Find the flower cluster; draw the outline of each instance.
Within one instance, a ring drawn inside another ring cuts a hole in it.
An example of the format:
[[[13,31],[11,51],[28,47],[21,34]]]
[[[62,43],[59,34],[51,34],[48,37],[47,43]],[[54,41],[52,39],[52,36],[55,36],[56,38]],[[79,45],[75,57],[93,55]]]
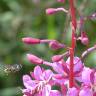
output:
[[[91,52],[96,49],[96,45],[88,49],[82,53],[81,58],[78,57],[74,55],[74,50],[76,43],[77,40],[80,40],[82,44],[84,44],[86,47],[89,43],[89,40],[87,35],[85,31],[84,33],[83,27],[84,23],[84,18],[80,18],[79,22],[77,25],[75,14],[75,10],[73,0],[69,0],[70,6],[70,11],[67,10],[62,7],[58,8],[49,8],[46,10],[46,14],[50,15],[55,13],[59,11],[64,11],[62,12],[68,13],[70,12],[72,20],[72,26],[71,24],[72,30],[72,46],[70,47],[57,41],[58,40],[53,40],[43,39],[43,40],[35,38],[29,37],[22,38],[22,41],[26,44],[33,44],[31,45],[42,44],[47,43],[51,49],[56,50],[63,48],[67,49],[66,50],[66,52],[62,54],[52,56],[51,58],[52,62],[49,62],[38,57],[32,54],[27,54],[26,56],[29,61],[34,64],[36,64],[36,67],[35,67],[33,72],[30,72],[30,76],[28,75],[24,75],[23,78],[23,83],[25,87],[25,89],[22,89],[23,94],[25,94],[22,96],[87,96],[96,96],[96,68],[90,68],[85,66],[83,60],[87,54]],[[76,30],[78,24],[80,31],[80,36],[75,37],[76,33]],[[46,69],[39,67],[43,64],[46,65],[50,67],[50,69]],[[56,0],[59,2],[63,2],[63,4],[65,0]],[[93,15],[88,17],[93,19],[94,16],[95,18],[96,13],[93,17]],[[57,89],[59,90],[54,90],[53,87],[59,88]],[[65,59],[65,58],[67,58],[66,62]]]

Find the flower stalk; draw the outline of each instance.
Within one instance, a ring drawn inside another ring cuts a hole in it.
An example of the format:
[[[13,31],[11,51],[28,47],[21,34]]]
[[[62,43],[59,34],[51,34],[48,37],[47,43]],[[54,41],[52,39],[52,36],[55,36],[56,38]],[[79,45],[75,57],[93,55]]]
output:
[[[69,0],[70,8],[70,12],[72,23],[71,28],[72,26],[72,38],[71,42],[70,55],[70,69],[69,82],[69,86],[71,89],[74,85],[74,71],[73,73],[74,65],[74,61],[73,63],[74,55],[75,45],[76,41],[75,38],[76,28],[77,26],[75,13],[74,0]]]

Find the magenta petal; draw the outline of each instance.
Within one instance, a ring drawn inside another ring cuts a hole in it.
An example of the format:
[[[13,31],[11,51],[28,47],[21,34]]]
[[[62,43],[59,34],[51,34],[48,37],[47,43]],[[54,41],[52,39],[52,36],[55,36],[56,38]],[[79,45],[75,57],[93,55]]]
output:
[[[34,78],[34,72],[30,72],[31,77]]]
[[[63,84],[61,86],[61,91],[64,96],[66,96],[67,90],[67,86]]]
[[[84,84],[90,84],[91,82],[91,77],[90,77],[92,70],[89,68],[85,67],[83,70],[82,75],[82,80]]]
[[[45,85],[45,86],[42,91],[42,96],[51,96],[49,95],[51,90],[51,86],[49,85]]]
[[[95,83],[96,85],[95,73],[96,73],[95,70],[92,70],[91,74],[90,75],[90,80],[93,85]]]
[[[82,78],[81,73],[80,75],[75,77],[75,81],[76,80],[80,82],[82,82]]]
[[[31,96],[42,96],[42,92],[37,93],[39,92],[37,92],[33,95]]]
[[[68,83],[68,78],[62,78],[60,79],[52,78],[56,84],[64,84]]]
[[[80,91],[79,96],[93,96],[93,92],[92,92],[91,88],[85,87]]]
[[[94,74],[94,83],[96,86],[96,71]]]
[[[23,75],[23,82],[26,82],[31,80],[31,77],[28,75]]]
[[[31,81],[33,80],[26,82],[25,81],[24,86],[28,89],[35,90],[36,86],[36,85],[35,81]]]
[[[92,95],[95,96],[96,96],[96,92]]]
[[[23,89],[22,92],[24,95],[22,96],[32,96],[31,91],[32,90],[27,89]]]
[[[78,90],[74,87],[70,88],[69,87],[67,94],[67,96],[78,96]]]
[[[29,75],[24,75],[23,78],[23,83],[26,88],[29,89],[34,90],[32,89],[36,88],[36,83],[33,79],[32,81]]]
[[[50,95],[48,96],[64,96],[62,95],[61,94],[58,90],[51,90]]]
[[[77,72],[82,71],[84,65],[80,59],[79,57],[74,57],[74,72]],[[70,57],[69,57],[66,62],[68,65],[67,65],[69,69],[70,61]]]
[[[58,73],[63,74],[64,74],[64,71],[62,65],[59,63],[55,62],[53,63],[52,64],[53,70]]]
[[[47,80],[51,79],[51,78],[53,74],[54,73],[50,70],[45,70],[47,71],[44,71],[41,77],[42,80]]]
[[[36,66],[34,69],[34,78],[37,80],[41,80],[40,77],[42,75],[42,71],[40,66]]]

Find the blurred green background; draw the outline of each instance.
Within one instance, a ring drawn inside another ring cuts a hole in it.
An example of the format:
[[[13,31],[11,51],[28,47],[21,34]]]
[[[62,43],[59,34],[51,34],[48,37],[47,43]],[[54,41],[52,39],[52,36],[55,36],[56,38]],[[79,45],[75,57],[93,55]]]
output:
[[[35,65],[30,64],[26,59],[26,54],[28,53],[32,53],[46,60],[51,61],[51,56],[55,54],[59,54],[63,52],[65,52],[65,50],[61,50],[55,51],[49,49],[48,45],[36,45],[32,46],[22,43],[21,38],[29,36],[30,36],[34,38],[46,39],[44,38],[51,39],[56,39],[65,44],[70,45],[71,35],[70,23],[69,20],[70,20],[69,16],[62,12],[55,14],[51,16],[47,16],[45,13],[45,9],[51,7],[55,7],[64,6],[67,10],[69,6],[68,4],[68,0],[63,4],[55,2],[57,1],[55,0],[0,0],[0,96],[22,96],[20,89],[24,87],[22,81],[22,75],[27,74],[28,74],[33,70],[34,66]],[[75,0],[75,5],[78,10],[81,8],[81,12],[84,16],[88,16],[95,12],[96,12],[96,0]],[[87,33],[89,37],[90,42],[89,47],[93,46],[95,44],[96,40],[96,19],[92,20],[88,20],[85,22],[84,29]],[[86,66],[95,67],[96,67],[96,51],[94,51],[86,57],[85,61],[84,61]],[[5,66],[9,64],[22,64],[22,70],[21,68],[19,72],[12,72],[8,74],[4,71]],[[77,42],[77,46],[76,51],[77,49],[76,55],[79,56],[85,49],[86,51],[86,47],[79,42]],[[77,13],[77,19],[79,19],[79,15]]]

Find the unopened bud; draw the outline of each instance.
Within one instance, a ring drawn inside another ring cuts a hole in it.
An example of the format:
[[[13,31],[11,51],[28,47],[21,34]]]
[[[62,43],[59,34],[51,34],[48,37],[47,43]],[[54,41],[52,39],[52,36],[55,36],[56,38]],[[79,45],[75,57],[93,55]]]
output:
[[[65,45],[58,42],[59,41],[53,40],[55,41],[51,41],[49,44],[50,48],[54,49],[55,50],[62,48],[66,47],[65,46]]]
[[[88,17],[93,20],[96,19],[96,12],[94,13],[90,16]]]
[[[89,40],[87,34],[84,32],[81,33],[81,37],[80,37],[76,40],[81,40],[81,43],[85,45],[88,45],[89,44]]]
[[[53,14],[59,11],[62,11],[66,13],[69,11],[65,9],[61,7],[62,8],[50,8],[46,9],[46,14],[49,15]]]
[[[52,57],[52,61],[55,62],[57,62],[61,60],[62,58],[63,60],[63,55],[56,55]]]
[[[59,2],[65,2],[65,0],[56,0]]]
[[[58,11],[54,8],[49,8],[47,9],[46,10],[46,14],[48,15],[56,13]]]
[[[89,42],[88,38],[84,37],[86,38],[84,38],[81,40],[82,44],[87,45],[89,44]]]
[[[38,64],[42,64],[43,62],[44,61],[40,58],[39,58],[36,56],[32,54],[27,54],[27,58],[31,63]]]
[[[81,35],[81,40],[82,44],[87,45],[89,44],[89,40],[87,35],[86,32],[82,32]]]
[[[33,38],[29,37],[24,37],[26,38],[22,38],[22,41],[27,44],[39,44],[40,43],[40,39]]]

